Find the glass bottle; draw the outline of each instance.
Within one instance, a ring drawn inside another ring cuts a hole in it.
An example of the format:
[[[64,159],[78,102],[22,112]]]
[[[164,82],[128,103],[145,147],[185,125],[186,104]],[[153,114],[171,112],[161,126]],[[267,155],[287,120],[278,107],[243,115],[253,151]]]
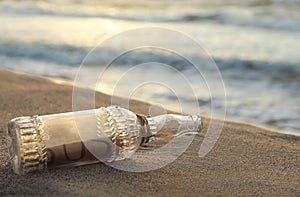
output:
[[[101,162],[111,162],[128,158],[141,146],[149,143],[152,136],[165,131],[172,132],[176,135],[192,132],[198,132],[201,128],[201,119],[199,115],[191,116],[183,116],[171,114],[167,114],[153,117],[136,114],[126,109],[116,106],[108,106],[110,107],[82,111],[40,116],[26,116],[13,119],[8,123],[8,135],[9,153],[13,171],[18,174],[25,174],[31,172],[48,168],[67,166],[76,166]]]

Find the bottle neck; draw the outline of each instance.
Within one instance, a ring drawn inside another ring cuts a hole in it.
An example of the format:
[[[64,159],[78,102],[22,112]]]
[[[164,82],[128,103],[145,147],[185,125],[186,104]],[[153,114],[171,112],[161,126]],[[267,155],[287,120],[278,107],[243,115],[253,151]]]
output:
[[[194,134],[199,132],[202,126],[201,117],[197,115],[191,116],[184,116],[172,114],[168,114],[164,115],[161,115],[153,117],[149,117],[147,118],[149,125],[149,134],[150,132],[153,136],[154,135],[160,132],[170,132],[175,136],[177,136],[183,134]],[[157,125],[154,127],[150,126],[152,125]]]

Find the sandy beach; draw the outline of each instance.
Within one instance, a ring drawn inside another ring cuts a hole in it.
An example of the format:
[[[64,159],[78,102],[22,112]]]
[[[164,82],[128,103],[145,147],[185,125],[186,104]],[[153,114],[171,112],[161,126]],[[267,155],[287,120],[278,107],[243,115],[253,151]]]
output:
[[[267,196],[298,196],[300,192],[300,137],[273,132],[253,126],[238,123],[226,122],[220,137],[214,149],[204,158],[198,158],[198,151],[207,128],[208,120],[204,118],[204,128],[200,135],[196,136],[192,144],[186,152],[174,162],[158,170],[142,173],[131,173],[117,170],[103,164],[97,164],[72,168],[66,168],[56,169],[20,176],[13,173],[9,161],[6,140],[6,125],[9,120],[18,116],[39,114],[40,115],[72,111],[72,87],[53,83],[45,79],[30,76],[18,75],[0,70],[0,130],[1,134],[0,167],[0,195],[33,195],[60,196],[64,195],[71,196],[155,196],[213,196],[217,195],[234,196],[256,195]],[[132,101],[130,107],[135,113],[147,113],[149,105],[138,101]],[[97,107],[110,105],[110,96],[98,93],[96,99]]]

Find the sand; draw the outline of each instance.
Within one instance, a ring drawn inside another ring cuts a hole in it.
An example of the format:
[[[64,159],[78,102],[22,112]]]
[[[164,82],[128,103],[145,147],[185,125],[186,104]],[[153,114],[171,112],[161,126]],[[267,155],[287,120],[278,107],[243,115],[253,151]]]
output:
[[[226,122],[220,137],[214,149],[203,158],[198,158],[198,151],[207,128],[208,120],[204,118],[204,128],[200,135],[197,135],[188,150],[174,162],[160,169],[154,171],[141,173],[132,173],[118,170],[101,163],[92,165],[68,168],[52,169],[45,172],[41,172],[20,176],[13,173],[10,167],[5,137],[7,121],[18,116],[40,114],[38,115],[72,111],[72,87],[65,85],[59,85],[41,78],[14,74],[0,70],[0,131],[1,135],[0,158],[0,195],[40,195],[59,196],[64,195],[71,196],[75,195],[96,196],[165,196],[234,195],[258,195],[299,196],[300,192],[300,137],[272,132],[258,127],[238,123]],[[131,109],[138,113],[147,113],[149,105],[138,101],[131,101]],[[109,96],[99,93],[97,97],[97,106],[107,106],[111,103]]]

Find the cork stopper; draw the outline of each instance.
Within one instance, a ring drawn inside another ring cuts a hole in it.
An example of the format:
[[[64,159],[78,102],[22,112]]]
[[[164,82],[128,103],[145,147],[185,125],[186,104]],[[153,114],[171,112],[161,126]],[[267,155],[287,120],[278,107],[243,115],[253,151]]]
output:
[[[47,165],[47,154],[44,137],[45,137],[41,122],[37,116],[31,117],[25,116],[27,117],[21,117],[11,120],[8,124],[8,136],[9,154],[12,167],[14,172],[18,174],[25,174],[33,171],[45,169]]]

